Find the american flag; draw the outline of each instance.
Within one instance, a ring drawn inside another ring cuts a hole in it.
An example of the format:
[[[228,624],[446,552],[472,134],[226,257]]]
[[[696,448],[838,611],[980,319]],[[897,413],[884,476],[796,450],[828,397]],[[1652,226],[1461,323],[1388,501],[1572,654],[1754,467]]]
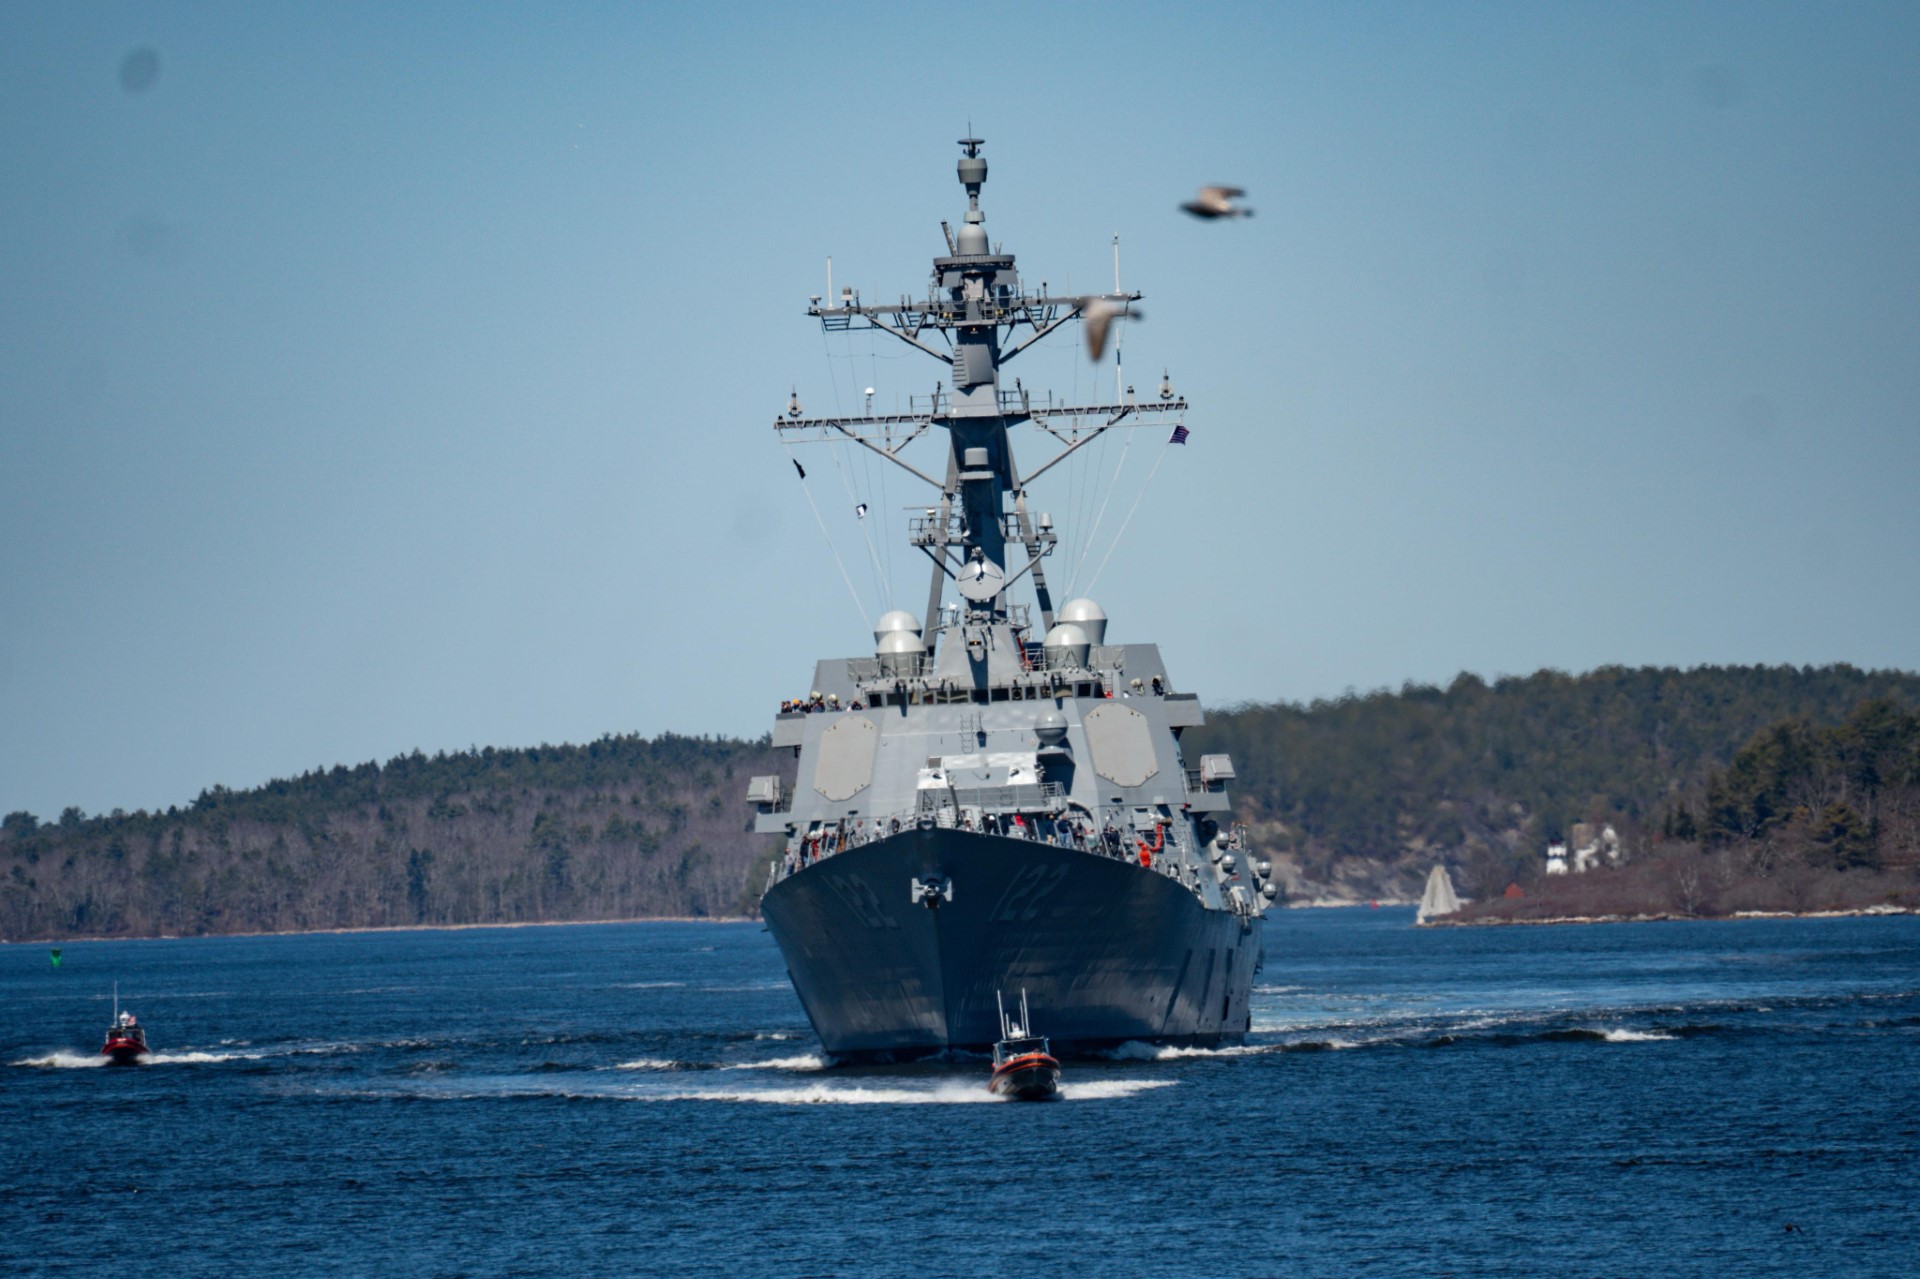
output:
[[[1176,425],[1168,443],[1184,445],[1190,434],[1189,429],[1183,425]]]

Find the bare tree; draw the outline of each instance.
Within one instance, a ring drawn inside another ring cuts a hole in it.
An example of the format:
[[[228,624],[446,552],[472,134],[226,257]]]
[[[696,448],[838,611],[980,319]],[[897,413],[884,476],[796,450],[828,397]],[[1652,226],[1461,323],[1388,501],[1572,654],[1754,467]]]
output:
[[[1701,899],[1702,876],[1697,854],[1684,854],[1673,862],[1672,877],[1679,896],[1679,903],[1684,914],[1691,916],[1697,914]]]

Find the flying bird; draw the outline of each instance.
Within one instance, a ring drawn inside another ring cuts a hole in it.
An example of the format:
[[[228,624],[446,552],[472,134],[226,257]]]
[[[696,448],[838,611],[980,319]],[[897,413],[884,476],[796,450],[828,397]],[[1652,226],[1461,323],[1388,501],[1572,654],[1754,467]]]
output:
[[[1103,297],[1082,299],[1082,315],[1090,360],[1101,361],[1107,343],[1110,327],[1115,319],[1123,317],[1134,320],[1144,319],[1143,314],[1127,305],[1117,304]]]
[[[1232,201],[1245,197],[1246,192],[1242,188],[1223,186],[1201,187],[1193,201],[1181,204],[1181,209],[1196,217],[1208,220],[1224,217],[1252,217],[1254,210],[1236,205]]]

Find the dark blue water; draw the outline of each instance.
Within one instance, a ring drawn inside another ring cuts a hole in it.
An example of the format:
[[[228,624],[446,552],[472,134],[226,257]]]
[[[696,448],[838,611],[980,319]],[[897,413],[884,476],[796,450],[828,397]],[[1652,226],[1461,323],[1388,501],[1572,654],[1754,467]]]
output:
[[[1404,910],[1277,912],[1249,1047],[1217,1053],[1140,1053],[1066,1067],[1066,1101],[1032,1106],[989,1099],[981,1063],[850,1069],[822,1063],[771,941],[756,925],[669,924],[72,944],[55,970],[42,946],[0,946],[0,1274],[98,1274],[113,1255],[149,1274],[590,1275],[643,1273],[1017,1275],[1912,1275],[1920,1236],[1920,917],[1416,932]],[[152,1064],[123,1070],[93,1066],[115,978],[159,1050]]]

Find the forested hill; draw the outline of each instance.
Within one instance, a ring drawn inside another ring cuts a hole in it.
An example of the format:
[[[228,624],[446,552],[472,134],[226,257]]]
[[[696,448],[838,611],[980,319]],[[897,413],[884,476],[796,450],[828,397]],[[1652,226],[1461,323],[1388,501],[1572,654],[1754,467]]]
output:
[[[1291,898],[1417,897],[1420,881],[1438,860],[1450,863],[1463,891],[1481,897],[1538,877],[1546,843],[1580,821],[1613,822],[1634,849],[1654,842],[1672,812],[1761,731],[1787,721],[1833,726],[1867,699],[1882,698],[1909,709],[1920,706],[1920,675],[1836,667],[1603,668],[1577,677],[1550,671],[1488,683],[1464,674],[1445,689],[1417,686],[1308,704],[1252,705],[1210,715],[1207,727],[1187,734],[1186,755],[1223,750],[1234,757],[1239,815],[1251,823],[1257,845],[1272,857]]]
[[[478,750],[320,770],[246,791],[211,788],[186,809],[87,818],[70,808],[56,824],[43,825],[26,813],[9,814],[0,828],[0,938],[198,933],[740,914],[751,908],[751,865],[764,866],[769,844],[747,833],[746,778],[783,770],[765,744],[669,735],[654,739],[614,735],[584,746]]]
[[[756,773],[792,774],[792,756],[761,743],[671,736],[611,737],[583,746],[480,750],[326,769],[243,792],[213,787],[185,809],[89,817],[72,808],[50,825],[19,812],[0,823],[0,938],[137,935],[741,914],[752,911],[772,843],[750,834],[745,782]],[[1309,704],[1249,705],[1215,713],[1185,740],[1187,759],[1225,750],[1235,759],[1237,809],[1292,899],[1411,897],[1436,860],[1452,865],[1463,892],[1482,897],[1538,880],[1544,845],[1579,821],[1613,822],[1632,854],[1647,849],[1681,814],[1702,819],[1747,773],[1728,770],[1741,747],[1784,722],[1831,727],[1871,698],[1920,709],[1920,675],[1835,668],[1602,669],[1579,677],[1552,672],[1488,683],[1464,674],[1445,689],[1418,686]]]

